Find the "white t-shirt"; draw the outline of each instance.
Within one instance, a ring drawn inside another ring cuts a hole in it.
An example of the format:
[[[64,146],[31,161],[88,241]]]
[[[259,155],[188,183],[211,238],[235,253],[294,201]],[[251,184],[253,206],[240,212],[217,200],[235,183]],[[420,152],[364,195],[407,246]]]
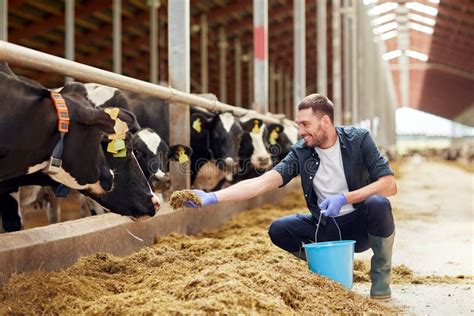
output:
[[[318,206],[327,197],[331,195],[335,195],[348,192],[348,187],[344,172],[339,139],[337,139],[336,143],[331,147],[327,149],[322,149],[318,147],[314,149],[319,156],[320,162],[319,167],[313,179],[313,188],[318,198]],[[338,216],[345,215],[355,210],[352,204],[347,204],[342,207]]]

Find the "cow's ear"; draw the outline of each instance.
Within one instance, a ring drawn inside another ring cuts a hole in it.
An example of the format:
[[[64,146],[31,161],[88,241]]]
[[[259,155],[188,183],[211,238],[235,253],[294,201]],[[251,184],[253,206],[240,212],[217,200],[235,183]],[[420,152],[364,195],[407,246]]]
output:
[[[168,158],[171,160],[177,161],[180,163],[185,163],[190,160],[190,158],[192,154],[192,149],[189,147],[184,145],[178,144],[179,145],[174,145],[169,147]]]
[[[269,124],[267,128],[268,130],[267,140],[270,145],[275,145],[277,142],[277,140],[282,133],[283,133],[284,129],[283,125],[279,124],[274,123],[270,124]]]
[[[76,82],[69,82],[71,83],[66,83],[62,89],[60,91],[61,94],[73,94],[80,97],[84,98],[88,100],[88,94],[84,84]]]
[[[195,113],[191,114],[191,127],[193,131],[194,132],[200,134],[206,129],[208,128],[207,124],[207,120],[204,114],[200,113]]]
[[[259,134],[263,124],[263,121],[259,119],[254,118],[242,123],[242,126],[245,132]]]

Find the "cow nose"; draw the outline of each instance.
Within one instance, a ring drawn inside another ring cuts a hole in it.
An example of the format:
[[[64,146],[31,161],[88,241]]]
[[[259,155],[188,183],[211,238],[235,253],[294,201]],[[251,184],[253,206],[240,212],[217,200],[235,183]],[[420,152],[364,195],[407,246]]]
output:
[[[269,157],[258,157],[258,161],[260,165],[267,165],[269,163],[270,159]]]

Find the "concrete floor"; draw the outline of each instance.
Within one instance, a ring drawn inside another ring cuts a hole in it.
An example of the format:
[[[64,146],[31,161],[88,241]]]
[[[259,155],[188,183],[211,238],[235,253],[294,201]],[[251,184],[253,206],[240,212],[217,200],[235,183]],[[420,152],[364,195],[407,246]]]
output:
[[[474,275],[473,255],[474,251],[474,174],[440,163],[428,161],[420,157],[414,157],[401,166],[401,177],[397,180],[398,194],[391,199],[396,221],[396,235],[393,259],[393,265],[404,264],[419,275],[437,275],[441,276]],[[400,284],[392,286],[393,299],[388,303],[401,307],[408,314],[425,315],[457,315],[472,314],[474,310],[474,281],[461,281],[457,284]],[[371,285],[367,284],[355,284],[354,291],[367,296]],[[370,250],[361,254],[356,254],[356,259],[369,260],[372,254]]]

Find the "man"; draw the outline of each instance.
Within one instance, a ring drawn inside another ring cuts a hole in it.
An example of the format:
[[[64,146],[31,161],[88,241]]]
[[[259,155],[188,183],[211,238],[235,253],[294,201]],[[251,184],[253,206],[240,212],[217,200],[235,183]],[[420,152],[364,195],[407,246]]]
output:
[[[304,260],[305,255],[301,248],[304,243],[314,242],[317,222],[321,219],[316,241],[339,240],[338,226],[344,240],[356,240],[355,251],[360,253],[372,247],[374,254],[371,260],[371,268],[370,273],[372,284],[370,293],[372,298],[384,299],[391,297],[390,284],[391,261],[395,227],[390,203],[386,197],[396,194],[397,190],[393,175],[387,160],[381,156],[369,132],[364,129],[352,127],[335,127],[333,121],[334,106],[327,97],[317,94],[311,94],[303,99],[299,105],[296,119],[302,139],[292,146],[290,153],[270,171],[257,178],[246,180],[219,191],[208,193],[196,191],[205,206],[219,202],[249,199],[269,190],[286,185],[293,178],[300,174],[304,195],[311,214],[296,214],[280,218],[273,222],[269,229],[270,238],[274,244]],[[197,207],[192,202],[188,202],[189,207]]]

